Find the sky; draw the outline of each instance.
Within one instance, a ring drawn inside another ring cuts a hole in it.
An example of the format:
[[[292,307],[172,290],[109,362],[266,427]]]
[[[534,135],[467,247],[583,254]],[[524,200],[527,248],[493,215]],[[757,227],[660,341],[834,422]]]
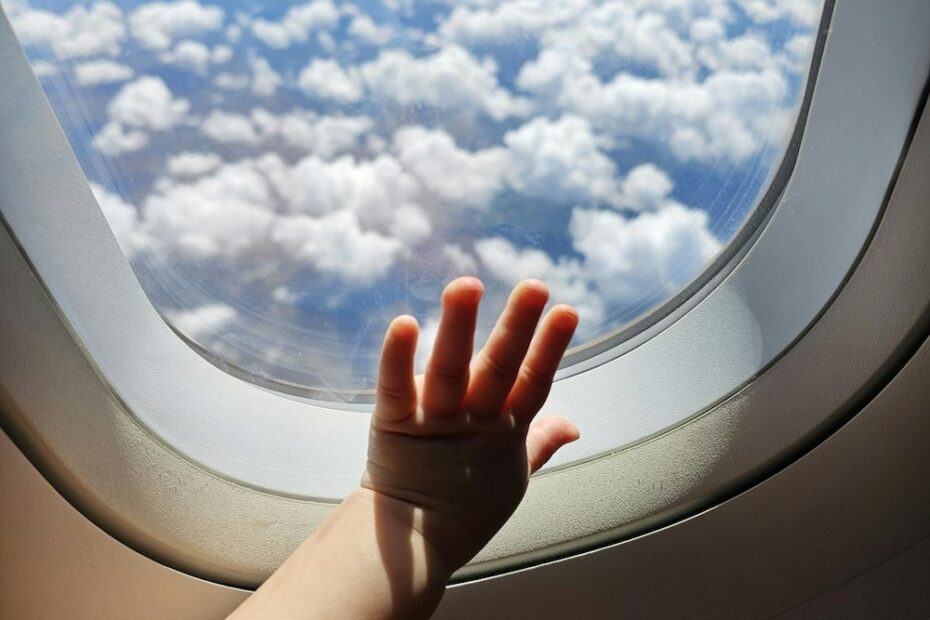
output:
[[[669,299],[699,275],[733,238],[764,192],[794,127],[822,7],[822,0],[387,0],[364,2],[257,3],[252,1],[90,2],[0,0],[58,115],[112,230],[152,303],[172,326],[213,358],[249,379],[309,388],[317,398],[348,399],[373,385],[380,338],[393,315],[410,312],[422,323],[417,365],[423,368],[438,325],[438,297],[445,283],[459,275],[478,275],[486,285],[477,338],[481,344],[516,281],[538,277],[550,286],[552,302],[576,305],[581,319],[575,347],[609,334]]]

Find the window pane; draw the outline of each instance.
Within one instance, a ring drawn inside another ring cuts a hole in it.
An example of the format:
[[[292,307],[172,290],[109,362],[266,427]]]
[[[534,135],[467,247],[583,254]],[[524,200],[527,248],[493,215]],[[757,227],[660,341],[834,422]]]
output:
[[[527,276],[548,282],[554,302],[574,303],[582,316],[576,347],[608,335],[668,300],[699,275],[734,237],[765,191],[793,131],[822,6],[821,0],[514,0],[338,2],[318,0],[298,5],[244,2],[85,2],[0,0],[53,104],[105,215],[151,301],[168,322],[215,362],[257,381],[333,399],[351,399],[372,386],[380,339],[390,317],[406,311],[421,319],[421,368],[437,325],[439,292],[457,274],[479,275],[488,287],[477,337],[483,341],[511,286]]]

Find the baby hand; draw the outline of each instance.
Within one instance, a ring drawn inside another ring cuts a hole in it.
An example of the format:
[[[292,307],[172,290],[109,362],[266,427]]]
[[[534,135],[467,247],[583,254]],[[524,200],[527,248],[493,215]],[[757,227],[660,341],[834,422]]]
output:
[[[374,494],[384,512],[402,520],[419,532],[450,572],[462,566],[480,550],[511,515],[523,497],[530,475],[540,468],[561,446],[578,438],[577,427],[562,418],[550,417],[533,421],[549,394],[554,374],[578,323],[576,311],[561,304],[549,310],[534,338],[534,332],[548,298],[547,288],[539,281],[527,280],[517,285],[484,348],[472,359],[473,342],[478,305],[484,289],[476,278],[459,278],[447,286],[442,296],[442,315],[436,341],[424,376],[414,377],[413,369],[418,331],[416,320],[408,316],[397,317],[388,328],[381,357],[376,404],[370,431],[368,462],[361,486]]]

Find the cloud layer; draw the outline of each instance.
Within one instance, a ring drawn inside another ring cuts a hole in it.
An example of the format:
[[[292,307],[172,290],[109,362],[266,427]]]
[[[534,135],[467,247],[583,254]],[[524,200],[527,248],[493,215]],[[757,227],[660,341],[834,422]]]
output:
[[[337,389],[370,384],[381,331],[392,313],[413,312],[424,318],[421,363],[436,327],[438,291],[449,278],[466,273],[483,276],[489,286],[481,333],[513,284],[525,277],[542,277],[552,288],[553,301],[577,304],[583,321],[577,343],[603,335],[677,293],[720,251],[734,227],[752,207],[790,132],[822,2],[811,0],[546,1],[388,2],[376,10],[325,0],[258,11],[247,2],[89,2],[58,12],[33,8],[21,0],[1,0],[65,124],[84,122],[61,111],[81,97],[87,124],[65,126],[73,140],[90,140],[78,150],[99,204],[154,303],[178,330],[235,365],[268,378]]]

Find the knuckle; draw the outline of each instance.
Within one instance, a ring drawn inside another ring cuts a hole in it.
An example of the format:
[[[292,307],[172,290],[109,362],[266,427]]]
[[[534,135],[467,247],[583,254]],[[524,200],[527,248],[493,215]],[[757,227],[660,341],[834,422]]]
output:
[[[409,398],[408,394],[409,390],[404,387],[382,381],[378,383],[377,394],[379,399],[395,402],[404,401]]]
[[[512,381],[517,374],[519,368],[517,365],[489,354],[484,356],[485,367],[493,378],[500,381]]]
[[[523,365],[520,370],[520,380],[531,388],[545,395],[550,390],[552,382],[551,378],[529,365]]]
[[[459,363],[453,363],[430,360],[428,368],[428,374],[431,380],[436,380],[448,384],[458,385],[467,382],[468,374],[468,367]]]

